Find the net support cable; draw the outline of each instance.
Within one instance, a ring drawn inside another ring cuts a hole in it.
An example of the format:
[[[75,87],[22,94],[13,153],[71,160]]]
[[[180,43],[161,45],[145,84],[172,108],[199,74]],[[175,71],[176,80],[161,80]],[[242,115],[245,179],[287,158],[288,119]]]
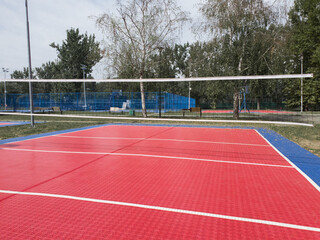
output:
[[[30,115],[42,117],[49,116],[47,117],[69,118],[75,118],[98,119],[102,119],[120,121],[125,120],[129,120],[147,122],[174,122],[179,125],[179,122],[198,123],[235,123],[258,124],[266,124],[285,125],[313,127],[315,126],[313,124],[305,123],[293,122],[271,121],[239,120],[222,120],[200,119],[186,119],[164,118],[153,118],[147,117],[149,118],[129,117],[118,117],[96,116],[89,116],[85,115],[81,116],[77,115],[67,115],[51,114],[19,113],[13,113],[3,112],[5,113],[0,113],[6,115],[11,115],[30,116]]]

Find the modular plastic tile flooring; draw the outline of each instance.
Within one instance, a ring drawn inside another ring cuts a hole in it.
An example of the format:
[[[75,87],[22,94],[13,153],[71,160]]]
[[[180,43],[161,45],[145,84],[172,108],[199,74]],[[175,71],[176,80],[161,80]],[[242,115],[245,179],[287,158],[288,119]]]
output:
[[[23,140],[0,142],[0,239],[7,239],[320,239],[320,195],[319,186],[282,154],[256,129],[247,129],[129,125],[106,125],[102,126],[37,136]]]

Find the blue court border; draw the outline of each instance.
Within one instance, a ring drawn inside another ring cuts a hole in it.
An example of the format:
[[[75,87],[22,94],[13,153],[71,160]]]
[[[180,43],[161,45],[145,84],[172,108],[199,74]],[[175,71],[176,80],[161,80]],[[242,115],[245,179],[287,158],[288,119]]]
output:
[[[0,121],[0,123],[9,123],[5,125],[0,125],[0,127],[14,126],[23,125],[30,124],[30,122],[20,122],[6,121]]]
[[[116,123],[111,123],[109,124],[104,124],[72,129],[58,131],[28,136],[15,138],[10,139],[0,140],[0,145],[15,142],[38,138],[66,133],[69,133],[84,130],[97,128],[105,126],[119,125],[130,126],[145,126],[168,127],[177,127],[200,128],[210,128],[233,129],[255,129],[265,138],[278,150],[294,164],[307,175],[320,187],[320,158],[303,148],[279,134],[272,130],[262,128],[248,127],[239,127],[217,126],[195,125],[181,125],[159,124],[138,124]]]
[[[301,170],[307,175],[320,187],[320,158],[297,144],[291,141],[279,134],[274,131],[265,129],[261,128],[256,130],[262,135],[275,147],[286,157]]]

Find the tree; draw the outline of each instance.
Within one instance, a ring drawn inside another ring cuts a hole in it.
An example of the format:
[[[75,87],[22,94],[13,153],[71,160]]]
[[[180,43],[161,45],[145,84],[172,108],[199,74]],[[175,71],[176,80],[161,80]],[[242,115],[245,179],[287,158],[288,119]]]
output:
[[[42,66],[41,67],[37,67],[35,68],[36,76],[37,78],[42,79],[59,79],[63,77],[63,73],[62,73],[60,65],[58,61],[54,62],[50,61],[49,62],[42,64]]]
[[[28,82],[24,83],[13,83],[7,84],[7,91],[10,93],[17,93],[21,94],[28,93],[29,91],[29,89]],[[11,75],[11,79],[28,79],[29,77],[29,68],[25,68],[25,66],[22,71],[18,70],[13,71],[13,72]],[[32,72],[34,76],[34,74],[35,70],[33,68]]]
[[[58,64],[57,64],[53,62],[49,62],[45,64],[44,65],[43,63],[41,67],[36,67],[36,68],[32,70],[32,75],[34,79],[55,79],[59,78]],[[9,88],[7,89],[9,89],[11,93],[28,93],[29,89],[27,84],[15,83],[10,83]],[[48,93],[53,91],[52,86],[52,85],[44,83],[34,83],[33,86],[33,92],[36,93]],[[29,69],[24,67],[22,71],[16,70],[11,74],[11,78],[14,79],[28,79],[29,77]],[[28,81],[25,82],[28,83]]]
[[[320,103],[320,30],[320,5],[319,0],[295,0],[294,5],[289,14],[289,18],[292,32],[291,43],[291,48],[295,56],[296,67],[295,71],[300,73],[300,55],[303,54],[304,72],[314,72],[314,78],[311,80],[304,81],[304,108],[311,108],[315,109]],[[299,81],[294,84],[292,84],[287,87],[288,92],[295,92],[296,94],[292,95],[288,94],[288,101],[293,106],[300,106]]]
[[[71,79],[79,79],[83,78],[83,72],[81,68],[81,64],[86,65],[85,74],[89,74],[89,79],[92,72],[92,67],[102,59],[101,51],[99,45],[99,43],[95,41],[95,35],[80,34],[79,29],[75,29],[71,28],[70,30],[67,30],[67,36],[66,40],[63,40],[61,45],[53,43],[49,46],[57,50],[58,57],[57,62],[60,74],[58,75],[62,78]],[[75,84],[76,91],[80,91],[80,84]],[[49,65],[45,66],[49,68]]]
[[[42,67],[36,67],[35,70],[36,75],[35,78],[44,79],[60,79],[64,78],[64,74],[61,70],[61,65],[58,61],[54,62],[50,61],[40,66]],[[35,84],[34,85],[34,92],[42,93],[46,93],[55,92],[53,93],[67,91],[65,92],[73,91],[67,87],[60,87],[64,85],[66,86],[68,84],[56,83],[49,84],[43,83],[37,83]]]
[[[202,27],[206,31],[212,32],[214,40],[220,42],[219,51],[217,51],[220,62],[220,71],[217,75],[243,75],[268,74],[272,73],[272,69],[270,68],[271,54],[277,38],[278,34],[274,26],[276,25],[275,16],[270,8],[266,6],[262,0],[232,0],[228,1],[214,0],[206,0],[200,9],[206,20]],[[243,81],[229,82],[225,84],[228,88],[233,90],[234,102],[234,118],[238,120],[239,116],[238,94],[240,89],[246,82]],[[259,92],[255,93],[261,96],[267,92],[265,90],[271,87],[271,85],[266,84],[262,86],[258,86]]]
[[[29,77],[29,72],[28,68],[23,68],[23,70],[22,71],[18,70],[13,71],[12,75],[11,73],[11,78],[14,79],[28,79]],[[32,72],[34,76],[34,72],[35,70],[32,71]]]
[[[120,0],[118,2],[116,15],[106,13],[96,18],[96,23],[104,33],[105,32],[109,40],[106,50],[106,57],[110,59],[110,66],[116,74],[123,65],[123,63],[128,64],[128,68],[133,77],[141,79],[145,77],[148,70],[152,64],[151,56],[155,54],[159,46],[163,46],[175,37],[179,29],[187,19],[187,15],[177,6],[175,0],[129,0],[123,4]],[[147,117],[145,102],[144,89],[143,82],[140,82],[140,86],[143,116]]]
[[[33,78],[44,79],[79,79],[83,78],[83,72],[81,68],[81,64],[86,65],[85,73],[89,75],[87,78],[92,78],[91,74],[93,66],[102,59],[101,51],[98,42],[95,41],[95,35],[80,34],[78,29],[71,29],[67,31],[67,36],[66,40],[63,40],[61,45],[53,43],[50,46],[56,49],[58,54],[56,62],[49,61],[40,67],[36,67],[33,71]],[[51,85],[41,83],[33,84],[34,88],[34,92],[60,92],[62,91],[67,92],[80,91],[81,87],[81,84],[69,83],[58,83]],[[28,78],[28,69],[25,67],[23,71],[14,71],[11,77],[14,79],[19,79]],[[20,91],[18,86],[12,85],[12,87],[17,89],[12,91]]]

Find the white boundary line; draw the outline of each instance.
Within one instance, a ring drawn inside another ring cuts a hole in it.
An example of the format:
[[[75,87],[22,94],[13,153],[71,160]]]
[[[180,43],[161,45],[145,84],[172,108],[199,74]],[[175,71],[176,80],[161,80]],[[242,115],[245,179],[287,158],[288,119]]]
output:
[[[240,120],[216,120],[194,119],[178,119],[148,118],[126,117],[110,117],[96,116],[82,115],[84,116],[76,115],[70,115],[48,114],[38,114],[32,113],[34,114],[24,113],[17,113],[1,112],[1,114],[6,115],[28,116],[40,116],[44,117],[47,116],[51,117],[70,118],[77,118],[98,119],[123,120],[145,121],[176,122],[192,122],[197,123],[195,122],[214,123],[246,123],[267,124],[289,125],[305,126],[312,127],[315,125],[311,124],[304,123],[290,122],[284,122],[266,121],[262,121]]]
[[[258,131],[255,129],[258,134],[269,144],[270,144],[271,147],[281,156],[295,169],[313,186],[320,192],[320,187],[306,174],[292,162],[284,155],[274,146]]]
[[[50,134],[50,132],[44,133],[35,134],[36,137],[34,137],[26,139],[20,139],[15,141],[4,143],[0,143],[0,148],[1,150],[1,145],[8,144],[16,143],[19,142],[32,140],[39,139],[47,137],[59,136],[60,135],[72,133],[86,131],[94,129],[112,126],[122,126],[112,123],[108,124],[104,124],[92,125],[85,127],[75,128],[78,130],[73,129],[59,130],[55,131]],[[9,140],[11,139],[2,139],[4,140],[0,140],[0,142],[2,141]],[[49,135],[40,136],[36,136],[38,135],[42,135],[44,134],[48,134]],[[61,131],[65,131],[67,132],[57,133],[55,132],[59,132]],[[23,137],[17,137],[20,138],[25,138]],[[247,129],[242,129],[245,130]],[[29,136],[24,136],[27,137]],[[83,128],[85,129],[82,129]]]
[[[207,159],[193,158],[184,157],[170,156],[155,155],[139,154],[121,153],[107,152],[85,152],[67,151],[63,151],[43,150],[21,149],[0,147],[0,150],[19,151],[33,152],[50,153],[54,153],[75,154],[84,154],[101,155],[105,155],[124,156],[128,156],[149,157],[157,158],[174,159],[178,159],[195,161],[214,162],[232,164],[250,165],[261,166],[273,167],[290,168],[294,168],[291,166],[280,165],[268,164],[257,163],[241,162],[230,161],[218,160]]]
[[[187,78],[156,78],[134,79],[86,79],[88,80],[80,79],[0,79],[0,82],[45,82],[67,82],[65,81],[72,82],[107,82],[111,83],[124,82],[128,83],[153,82],[177,82],[196,81],[194,82],[203,81],[214,81],[237,80],[257,80],[280,79],[288,79],[313,78],[313,73],[309,74],[295,74],[273,75],[262,75],[240,76],[229,76],[209,77]]]
[[[151,138],[134,138],[114,137],[90,137],[76,136],[56,135],[53,137],[70,138],[89,139],[96,139],[115,140],[136,140],[155,141],[169,141],[178,142],[197,143],[202,143],[215,144],[234,145],[254,146],[263,147],[272,147],[268,144],[258,144],[240,143],[222,142],[204,141],[192,140],[172,139]]]
[[[210,213],[194,211],[190,210],[179,209],[149,205],[132,203],[116,201],[88,198],[72,196],[67,195],[51,194],[45,193],[27,192],[23,192],[4,190],[0,190],[0,193],[9,194],[16,194],[21,195],[36,196],[56,198],[75,200],[89,202],[117,205],[122,206],[139,208],[146,209],[161,211],[192,215],[208,217],[223,219],[244,222],[254,223],[288,228],[302,230],[317,232],[320,232],[320,228],[293,224],[272,221],[240,217],[226,215]]]

